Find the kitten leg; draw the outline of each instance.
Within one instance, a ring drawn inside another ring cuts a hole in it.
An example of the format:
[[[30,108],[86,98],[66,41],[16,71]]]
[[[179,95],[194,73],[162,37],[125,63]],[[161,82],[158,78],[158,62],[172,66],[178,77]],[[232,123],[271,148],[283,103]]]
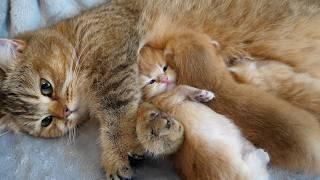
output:
[[[181,103],[186,100],[191,100],[199,102],[207,102],[211,100],[215,97],[213,93],[209,91],[200,89],[185,85],[180,85],[174,88],[174,89],[159,95],[157,97],[153,98],[152,103],[158,107],[162,107],[162,110],[166,111],[171,109],[175,106]]]

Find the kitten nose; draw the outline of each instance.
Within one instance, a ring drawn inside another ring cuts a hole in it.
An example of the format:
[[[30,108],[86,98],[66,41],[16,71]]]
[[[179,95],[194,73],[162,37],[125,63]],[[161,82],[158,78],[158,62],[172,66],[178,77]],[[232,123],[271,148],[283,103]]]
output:
[[[64,110],[64,117],[67,118],[72,112],[67,108],[69,107],[65,107]]]
[[[164,76],[160,77],[160,82],[163,83],[168,83],[169,82],[169,78],[167,76]]]

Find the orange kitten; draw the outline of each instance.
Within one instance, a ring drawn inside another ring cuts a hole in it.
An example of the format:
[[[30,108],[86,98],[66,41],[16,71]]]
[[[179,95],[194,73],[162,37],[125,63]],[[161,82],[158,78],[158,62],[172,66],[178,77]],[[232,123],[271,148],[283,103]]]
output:
[[[244,60],[239,63],[229,68],[233,76],[238,82],[247,84],[251,84],[256,86],[272,94],[282,98],[299,107],[307,110],[311,112],[317,116],[320,121],[320,80],[313,77],[307,73],[299,73],[295,72],[293,68],[285,64],[279,62],[271,61],[256,61]]]
[[[206,102],[210,100],[214,97],[213,93],[188,86],[175,86],[176,74],[172,68],[168,65],[164,58],[164,54],[161,50],[157,50],[145,45],[139,52],[138,61],[139,65],[141,86],[143,90],[144,97],[152,102],[157,107],[176,119],[183,124],[185,131],[185,136],[183,145],[174,156],[174,163],[184,179],[196,180],[215,179],[268,179],[266,164],[269,162],[269,156],[261,149],[257,149],[242,136],[240,131],[228,118],[213,111],[206,106],[197,102]]]
[[[219,47],[210,43],[211,39],[206,35],[181,27],[168,23],[172,26],[167,26],[166,33],[163,28],[159,31],[155,29],[147,35],[143,42],[159,52],[162,52],[166,62],[176,70],[178,78],[178,84],[185,84],[202,89],[207,89],[215,92],[216,99],[207,103],[211,109],[232,119],[237,126],[241,129],[245,137],[257,147],[265,149],[271,155],[271,163],[275,166],[285,169],[298,171],[302,171],[308,173],[320,174],[320,145],[319,141],[320,133],[320,128],[318,120],[310,113],[302,109],[298,108],[283,100],[275,97],[257,88],[248,85],[240,84],[234,81],[223,60],[220,53]],[[185,166],[183,162],[180,166]]]

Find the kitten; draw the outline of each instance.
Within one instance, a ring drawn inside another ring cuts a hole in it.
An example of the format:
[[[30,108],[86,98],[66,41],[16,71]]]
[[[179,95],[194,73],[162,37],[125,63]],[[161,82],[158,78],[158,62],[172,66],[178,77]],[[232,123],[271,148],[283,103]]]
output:
[[[269,156],[262,149],[257,150],[242,136],[239,130],[228,118],[213,111],[206,106],[197,102],[208,102],[215,96],[210,92],[187,86],[175,86],[176,76],[172,68],[164,61],[163,52],[146,46],[139,50],[138,60],[140,72],[141,85],[143,90],[144,97],[149,100],[157,107],[182,123],[185,129],[185,136],[184,143],[177,153],[174,154],[174,163],[184,179],[202,179],[268,179],[267,169],[266,166],[269,160]],[[190,100],[199,101],[196,102]]]
[[[144,102],[139,107],[137,119],[137,125],[136,130],[138,139],[146,153],[154,157],[168,155],[176,152],[181,145],[183,141],[183,135],[184,129],[181,123],[176,120],[170,116],[166,113],[162,112],[157,108],[151,104]]]
[[[182,26],[177,27],[173,24],[165,33],[159,32],[155,29],[141,41],[156,51],[153,53],[160,52],[167,63],[175,69],[179,78],[177,84],[185,84],[202,89],[208,89],[216,93],[216,99],[207,103],[211,109],[232,119],[235,124],[240,128],[246,138],[257,147],[265,149],[271,155],[271,163],[275,166],[294,171],[302,171],[306,173],[320,174],[320,144],[318,140],[320,136],[320,128],[317,119],[311,114],[302,109],[296,107],[287,102],[249,85],[240,84],[234,81],[227,68],[221,56],[219,47],[215,43],[211,44],[212,39],[202,33],[194,31]]]
[[[301,73],[295,72],[293,68],[283,63],[277,62],[271,60],[259,61],[245,60],[241,60],[240,62],[229,68],[229,69],[233,76],[238,82],[242,83],[255,85],[257,87],[262,89],[267,92],[282,98],[286,100],[296,106],[309,111],[316,115],[320,121],[320,80],[313,77],[307,73]]]
[[[106,170],[108,179],[129,178],[133,176],[133,170],[129,164],[128,153],[139,146],[135,131],[135,119],[140,99],[140,93],[138,89],[138,68],[136,62],[136,52],[138,48],[138,36],[135,28],[138,17],[138,11],[136,7],[136,3],[132,1],[121,5],[112,2],[95,9],[86,12],[79,16],[65,20],[49,27],[32,32],[23,33],[12,39],[0,39],[0,67],[5,73],[4,78],[1,82],[0,93],[0,114],[5,115],[0,120],[17,131],[24,132],[40,137],[60,137],[88,118],[97,119],[101,122],[100,133],[102,152],[102,166]]]
[[[141,36],[145,36],[151,32],[156,32],[164,34],[180,26],[208,34],[211,38],[215,39],[220,43],[221,49],[220,54],[226,62],[233,58],[247,56],[251,56],[255,58],[260,58],[271,59],[291,65],[297,70],[301,72],[309,72],[320,79],[320,63],[319,59],[320,49],[320,9],[318,3],[313,3],[309,0],[302,1],[254,0],[187,0],[183,1],[175,0],[146,0],[144,10],[141,16],[139,28]]]

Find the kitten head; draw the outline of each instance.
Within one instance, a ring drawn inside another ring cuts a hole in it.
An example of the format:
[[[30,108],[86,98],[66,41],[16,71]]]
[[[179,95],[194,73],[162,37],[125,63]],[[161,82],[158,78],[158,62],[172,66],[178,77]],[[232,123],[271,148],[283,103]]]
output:
[[[156,49],[148,46],[144,46],[143,48],[139,50],[138,57],[138,61],[140,73],[140,84],[142,88],[143,94],[146,99],[150,98],[166,91],[170,89],[175,86],[177,77],[176,73],[167,63],[164,57],[164,51]]]
[[[35,136],[46,137],[56,137],[64,135],[69,130],[75,127],[80,122],[80,118],[86,114],[86,110],[84,104],[84,95],[82,90],[84,87],[80,88],[79,85],[83,85],[81,81],[76,64],[75,52],[71,44],[56,32],[39,31],[37,34],[28,34],[21,36],[19,40],[13,39],[0,39],[0,68],[4,73],[4,77],[1,81],[0,98],[1,113],[5,114],[6,118],[11,120],[11,124],[15,124],[16,130],[28,133]]]
[[[141,40],[140,50],[138,54],[138,61],[140,68],[141,80],[143,89],[143,93],[145,97],[149,98],[161,93],[170,88],[170,86],[158,86],[162,84],[153,84],[158,76],[164,74],[161,68],[167,65],[169,70],[168,73],[173,72],[172,75],[176,78],[172,78],[180,84],[185,84],[184,79],[188,79],[199,84],[206,81],[206,77],[204,76],[199,79],[195,79],[195,73],[200,74],[204,74],[204,72],[211,72],[218,75],[217,71],[225,71],[226,67],[222,57],[220,54],[220,44],[205,34],[186,29],[180,30],[179,29],[164,35],[161,32],[159,36],[155,33],[151,33],[151,35],[146,35],[145,39]],[[214,62],[208,66],[208,61]],[[176,74],[179,74],[179,78],[177,81]],[[204,67],[200,69],[193,67]]]
[[[184,130],[182,125],[172,117],[156,108],[152,105],[148,103],[142,103],[139,108],[137,122],[137,135],[139,140],[144,148],[150,153],[154,155],[163,155],[172,153],[177,150],[182,143],[183,139],[183,134]]]

